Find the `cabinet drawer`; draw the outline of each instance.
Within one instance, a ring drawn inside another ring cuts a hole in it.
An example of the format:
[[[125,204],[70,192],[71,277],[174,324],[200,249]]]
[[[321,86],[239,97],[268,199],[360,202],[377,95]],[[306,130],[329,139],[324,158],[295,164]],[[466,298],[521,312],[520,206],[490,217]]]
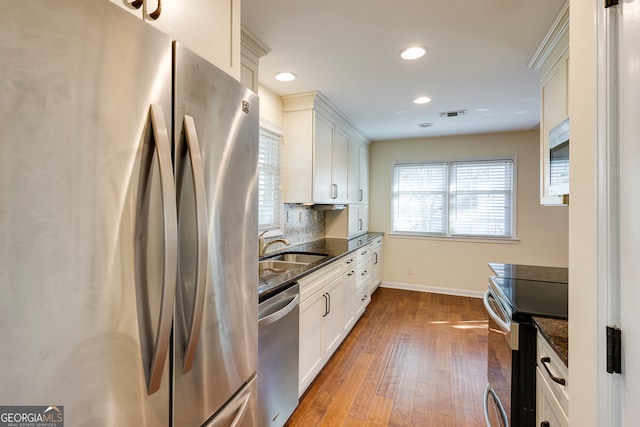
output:
[[[360,287],[364,281],[368,280],[371,276],[372,271],[372,267],[370,257],[358,262],[355,269],[356,281],[358,287]]]
[[[569,406],[569,395],[568,368],[561,360],[542,335],[537,333],[537,358],[536,362],[538,371],[551,394],[565,414],[568,414]],[[559,383],[564,381],[564,385]]]
[[[546,421],[550,427],[569,427],[567,412],[562,407],[553,391],[552,381],[548,379],[548,375],[539,365],[536,369],[536,425],[542,425]]]
[[[313,273],[298,280],[300,288],[300,301],[303,302],[319,290],[329,283],[341,276],[343,264],[342,262],[333,262],[333,263]]]

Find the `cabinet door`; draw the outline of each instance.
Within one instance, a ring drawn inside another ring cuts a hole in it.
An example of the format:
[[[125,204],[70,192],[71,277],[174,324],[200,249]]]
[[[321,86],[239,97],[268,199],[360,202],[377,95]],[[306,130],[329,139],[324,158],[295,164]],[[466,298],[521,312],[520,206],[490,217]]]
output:
[[[378,246],[374,251],[371,258],[372,266],[372,276],[371,291],[375,290],[381,282],[382,278],[382,247]]]
[[[113,3],[117,5],[123,9],[126,10],[132,14],[142,19],[142,15],[143,7],[141,7],[137,9],[130,5],[134,1],[132,0],[129,1],[125,0],[109,0]]]
[[[171,36],[175,40],[206,59],[240,81],[240,0],[163,0],[161,14],[157,20],[153,20],[149,15],[156,9],[158,0],[145,0],[144,11],[144,20]]]
[[[299,331],[299,396],[303,393],[322,367],[323,363],[322,328],[322,324],[327,306],[326,301],[325,291],[321,290],[301,303],[299,307],[300,324]]]
[[[364,204],[368,204],[369,200],[369,150],[366,148],[361,146],[359,150],[359,192],[358,201]]]
[[[348,197],[348,204],[359,203],[360,191],[360,174],[359,170],[360,166],[360,145],[354,140],[350,139],[348,146],[348,191],[347,189]]]
[[[546,205],[563,205],[563,200],[562,196],[553,196],[548,194],[549,174],[549,134],[550,130],[564,120],[568,115],[568,64],[569,56],[566,52],[549,71],[545,76],[542,82],[541,93],[542,114],[541,123],[541,134],[540,155],[541,173],[540,177],[541,181],[541,204]]]
[[[343,285],[342,276],[325,287],[326,295],[328,295],[328,312],[322,319],[322,337],[323,355],[328,359],[339,345],[342,342],[343,332],[342,314],[343,310]]]
[[[539,367],[536,367],[536,425],[542,426],[545,421],[549,427],[568,427],[569,425],[568,418],[553,395]]]
[[[314,116],[314,124],[313,165],[313,185],[314,201],[318,203],[335,203],[335,199],[331,196],[337,191],[332,187],[332,169],[334,128],[332,123],[317,111]]]
[[[355,323],[356,319],[355,315],[357,310],[356,299],[355,301],[357,289],[356,284],[355,269],[351,268],[343,275],[343,324],[344,334],[347,334],[351,329]]]
[[[337,203],[348,203],[348,172],[349,164],[348,160],[349,138],[347,134],[338,127],[336,125],[334,133],[332,168],[332,183],[335,187],[334,201]]]

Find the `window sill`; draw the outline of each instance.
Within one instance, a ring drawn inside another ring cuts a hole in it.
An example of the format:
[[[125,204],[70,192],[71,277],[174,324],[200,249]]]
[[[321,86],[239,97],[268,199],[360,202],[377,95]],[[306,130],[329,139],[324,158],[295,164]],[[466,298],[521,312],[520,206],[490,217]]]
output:
[[[473,237],[451,236],[442,236],[406,233],[392,233],[387,234],[391,238],[406,239],[429,240],[450,241],[472,243],[483,243],[506,244],[518,244],[520,240],[517,238],[493,238]]]

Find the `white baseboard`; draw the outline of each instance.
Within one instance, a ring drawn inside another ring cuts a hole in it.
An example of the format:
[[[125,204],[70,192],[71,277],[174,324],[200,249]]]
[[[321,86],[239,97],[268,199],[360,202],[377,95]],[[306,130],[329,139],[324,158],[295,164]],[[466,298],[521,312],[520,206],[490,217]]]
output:
[[[387,288],[405,290],[413,291],[434,293],[468,297],[477,298],[483,298],[485,292],[481,291],[476,291],[457,289],[411,284],[407,283],[387,282],[383,281],[380,285],[380,287]]]

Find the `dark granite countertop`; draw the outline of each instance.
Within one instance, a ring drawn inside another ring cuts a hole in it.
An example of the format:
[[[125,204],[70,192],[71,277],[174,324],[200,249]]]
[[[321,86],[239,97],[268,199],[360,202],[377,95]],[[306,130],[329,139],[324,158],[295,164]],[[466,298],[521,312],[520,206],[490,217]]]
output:
[[[261,302],[293,285],[299,279],[319,269],[349,253],[354,251],[361,247],[366,245],[376,238],[385,234],[380,232],[370,232],[363,235],[350,239],[321,239],[294,246],[286,247],[279,251],[267,254],[263,259],[285,252],[302,252],[322,254],[326,254],[327,257],[319,261],[277,274],[270,274],[259,277],[258,291],[259,297],[259,301]]]
[[[563,319],[550,318],[534,316],[532,319],[541,334],[568,368],[568,321]]]
[[[501,263],[489,263],[489,266],[496,276],[506,278],[530,280],[550,282],[568,283],[568,268],[540,266],[513,264]]]

